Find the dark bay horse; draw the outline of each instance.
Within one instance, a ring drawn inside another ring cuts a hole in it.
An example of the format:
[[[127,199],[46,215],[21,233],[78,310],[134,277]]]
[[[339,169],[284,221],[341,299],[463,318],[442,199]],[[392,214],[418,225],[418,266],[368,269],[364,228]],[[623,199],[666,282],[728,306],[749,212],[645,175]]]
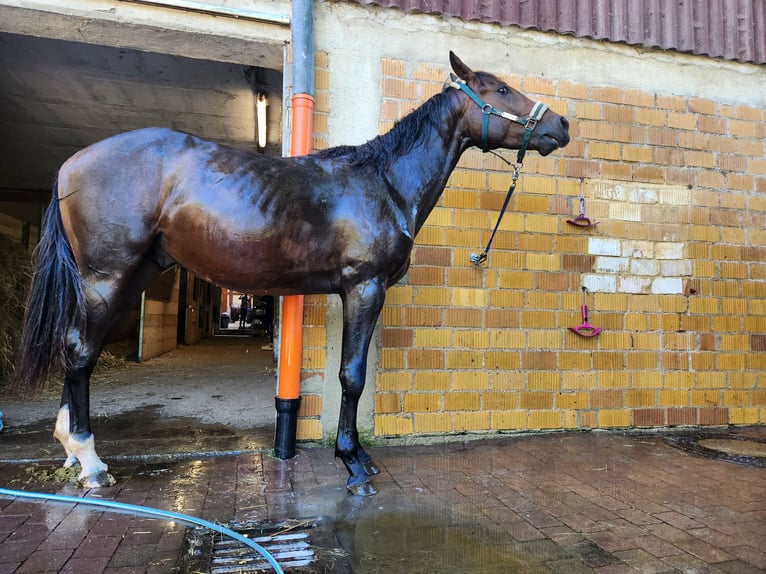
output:
[[[87,488],[115,483],[95,451],[89,411],[89,380],[108,330],[155,276],[177,263],[210,282],[242,292],[261,294],[339,294],[344,308],[340,377],[342,398],[335,450],[349,472],[348,489],[354,494],[375,494],[369,476],[378,472],[370,456],[360,447],[356,425],[358,400],[364,388],[367,351],[388,288],[404,277],[415,237],[435,205],[462,153],[470,147],[535,150],[544,156],[569,143],[568,120],[523,95],[492,74],[473,71],[450,52],[455,78],[439,93],[397,123],[391,131],[360,146],[342,146],[303,157],[275,158],[224,146],[169,129],[151,128],[120,134],[82,149],[61,166],[37,251],[16,375],[17,382],[33,387],[44,383],[57,368],[64,367],[64,388],[54,433],[67,453],[66,465],[81,464],[80,483]]]

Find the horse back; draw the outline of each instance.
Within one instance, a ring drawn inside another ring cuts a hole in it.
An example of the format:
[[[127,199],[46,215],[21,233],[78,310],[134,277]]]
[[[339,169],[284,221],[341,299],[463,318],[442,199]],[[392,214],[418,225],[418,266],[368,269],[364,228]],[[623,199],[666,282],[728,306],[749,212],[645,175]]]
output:
[[[363,275],[392,276],[408,258],[412,240],[397,211],[384,192],[386,186],[342,163],[309,156],[301,158],[278,158],[225,146],[170,129],[150,128],[117,135],[78,152],[61,167],[59,178],[62,218],[76,255],[82,263],[102,269],[108,267],[105,255],[136,262],[151,248],[153,256],[176,262],[215,284],[251,291],[278,292],[337,292]],[[79,240],[87,235],[87,244]]]

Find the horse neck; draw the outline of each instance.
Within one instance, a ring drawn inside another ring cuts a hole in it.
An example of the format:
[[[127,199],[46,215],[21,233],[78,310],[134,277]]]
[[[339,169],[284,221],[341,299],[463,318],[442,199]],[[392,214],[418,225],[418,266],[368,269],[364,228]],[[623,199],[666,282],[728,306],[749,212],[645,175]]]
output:
[[[460,120],[458,99],[448,92],[435,97],[447,98],[446,105],[434,109],[431,121],[424,121],[419,125],[422,132],[417,144],[408,151],[393,159],[385,175],[388,184],[398,195],[399,202],[413,237],[420,229],[439,199],[451,174],[465,149],[469,146],[464,138],[460,137],[459,126]]]

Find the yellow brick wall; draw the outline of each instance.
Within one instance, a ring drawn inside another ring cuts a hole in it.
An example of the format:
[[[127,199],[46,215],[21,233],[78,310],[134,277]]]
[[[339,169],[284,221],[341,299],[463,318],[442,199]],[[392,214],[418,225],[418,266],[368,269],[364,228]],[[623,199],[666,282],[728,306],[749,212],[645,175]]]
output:
[[[325,380],[327,357],[327,333],[326,329],[327,297],[314,295],[304,297],[303,352],[301,370],[301,380],[319,379],[325,384],[339,384],[336,377],[332,380]],[[329,89],[330,85],[329,58],[326,52],[316,51],[315,56],[315,82],[312,149],[317,150],[328,148]],[[302,385],[302,398],[296,435],[299,440],[321,440],[323,436],[321,418],[323,407],[323,394],[320,387],[312,386],[310,391],[306,392],[306,385]]]
[[[570,118],[572,144],[548,157],[528,154],[520,180],[486,265],[478,269],[469,262],[469,253],[481,251],[489,237],[511,177],[504,163],[475,149],[467,152],[454,172],[442,198],[417,239],[408,276],[389,291],[384,309],[381,360],[376,371],[375,432],[377,436],[494,431],[766,423],[766,115],[764,110],[706,100],[526,77],[507,77],[509,82]],[[383,59],[381,132],[437,91],[448,74],[447,68],[429,63]],[[580,305],[589,305],[590,323],[605,329],[597,338],[580,338],[566,328],[581,323]],[[580,195],[586,199],[586,215],[599,223],[594,229],[575,228],[565,222],[578,213]]]

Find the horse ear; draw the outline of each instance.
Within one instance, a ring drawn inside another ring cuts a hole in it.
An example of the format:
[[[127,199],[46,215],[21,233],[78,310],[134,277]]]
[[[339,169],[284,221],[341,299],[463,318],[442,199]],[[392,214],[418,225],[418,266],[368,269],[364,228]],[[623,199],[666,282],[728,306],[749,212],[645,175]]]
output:
[[[461,59],[450,50],[449,58],[450,56],[450,62],[453,70],[457,75],[460,78],[467,82],[474,77],[474,72],[460,60]]]

